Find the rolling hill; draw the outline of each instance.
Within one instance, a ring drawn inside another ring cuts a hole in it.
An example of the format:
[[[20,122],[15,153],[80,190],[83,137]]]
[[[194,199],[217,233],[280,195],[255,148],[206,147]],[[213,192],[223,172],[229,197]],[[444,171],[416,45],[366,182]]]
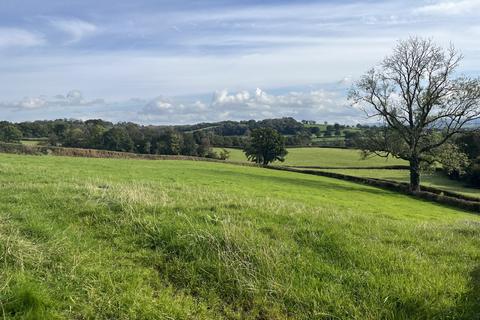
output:
[[[185,161],[158,161],[6,155],[0,156],[0,298],[2,316],[6,319],[365,319],[473,318],[479,314],[480,240],[480,217],[475,215],[372,187],[321,177],[227,164]]]

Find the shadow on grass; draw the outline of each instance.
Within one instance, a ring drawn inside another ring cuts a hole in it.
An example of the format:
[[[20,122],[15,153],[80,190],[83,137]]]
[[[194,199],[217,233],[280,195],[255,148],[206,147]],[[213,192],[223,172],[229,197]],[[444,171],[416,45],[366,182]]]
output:
[[[470,281],[468,285],[468,291],[458,298],[458,302],[455,306],[451,308],[446,310],[442,316],[448,315],[449,320],[450,319],[480,320],[480,266],[477,266],[470,274]]]
[[[457,314],[460,314],[462,319],[466,319],[479,320],[480,318],[480,266],[477,266],[470,274],[471,279],[469,285],[469,291],[462,297],[461,301],[462,303],[456,307]]]
[[[309,188],[317,191],[324,190],[326,195],[332,191],[346,192],[344,199],[348,198],[353,200],[356,198],[351,196],[351,192],[356,192],[366,197],[371,196],[396,196],[408,198],[424,203],[443,208],[452,208],[459,212],[471,213],[470,211],[464,210],[457,207],[435,202],[427,199],[423,199],[415,196],[406,194],[400,191],[391,190],[364,184],[357,182],[346,181],[332,177],[316,176],[320,179],[308,179],[299,177],[306,174],[291,172],[286,172],[293,176],[269,175],[261,175],[244,171],[237,171],[232,174],[232,171],[228,171],[199,168],[197,172],[204,172],[206,175],[218,177],[223,176],[230,178],[234,175],[238,177],[237,181],[242,178],[250,179],[254,182],[251,184],[255,186],[255,182],[265,182],[272,186],[284,184]],[[410,205],[415,206],[415,202]],[[311,178],[316,175],[310,175]],[[211,172],[215,172],[214,176]],[[276,188],[270,188],[274,190]]]

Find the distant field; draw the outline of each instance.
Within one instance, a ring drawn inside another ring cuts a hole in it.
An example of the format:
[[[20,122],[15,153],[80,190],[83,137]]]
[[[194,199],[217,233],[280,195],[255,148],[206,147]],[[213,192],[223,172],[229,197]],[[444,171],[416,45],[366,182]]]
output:
[[[423,173],[421,176],[421,183],[422,185],[435,187],[443,189],[447,191],[455,192],[472,196],[479,197],[480,199],[480,189],[467,188],[463,183],[450,179],[441,173]],[[377,170],[363,169],[359,170],[351,169],[335,169],[331,170],[327,169],[321,171],[329,171],[348,175],[374,178],[405,182],[409,182],[409,170]]]
[[[285,163],[278,162],[274,163],[280,165],[303,166],[315,166],[338,167],[347,167],[351,166],[358,167],[382,166],[397,165],[404,165],[408,164],[406,161],[393,158],[371,157],[367,159],[362,159],[360,152],[361,151],[349,149],[323,148],[289,148]],[[230,151],[230,156],[229,160],[234,161],[247,161],[247,160],[242,150],[236,149],[226,149]],[[221,148],[216,148],[217,150]]]
[[[329,178],[218,163],[179,161],[155,161],[7,155],[0,154],[0,315],[5,319],[431,319],[475,319],[480,312],[480,217],[389,191]]]
[[[36,140],[21,140],[20,142],[25,145],[31,145],[33,146],[38,145],[42,143],[42,141]]]
[[[363,160],[358,150],[346,149],[324,148],[290,148],[285,162],[281,163],[279,162],[273,163],[279,165],[339,167],[339,169],[321,169],[324,171],[331,171],[349,175],[399,181],[409,182],[409,174],[408,170],[387,170],[383,169],[379,170],[371,169],[341,169],[341,167],[368,167],[396,165],[407,165],[407,161],[391,158],[387,159],[379,157],[374,157]],[[440,173],[424,173],[422,176],[422,185],[431,186],[443,189],[447,191],[457,192],[463,194],[480,197],[480,190],[467,187],[460,182],[449,179]],[[237,149],[226,149],[230,151],[230,161],[246,161],[246,157],[242,151]]]

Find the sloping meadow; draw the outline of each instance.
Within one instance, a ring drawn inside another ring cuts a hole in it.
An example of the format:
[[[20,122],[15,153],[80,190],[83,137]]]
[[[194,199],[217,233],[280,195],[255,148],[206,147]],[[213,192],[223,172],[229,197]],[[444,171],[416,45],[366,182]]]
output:
[[[65,157],[0,155],[0,311],[5,318],[56,319],[86,318],[115,319],[375,319],[473,318],[479,314],[480,217],[375,188],[327,178],[224,164],[181,161],[158,161],[69,158]]]

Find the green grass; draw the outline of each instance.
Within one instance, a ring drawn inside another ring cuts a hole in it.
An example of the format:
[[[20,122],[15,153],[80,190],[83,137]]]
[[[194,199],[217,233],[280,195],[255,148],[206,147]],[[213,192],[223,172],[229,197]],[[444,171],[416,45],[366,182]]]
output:
[[[405,165],[408,163],[403,160],[392,158],[370,157],[366,159],[362,159],[360,151],[351,149],[325,148],[289,148],[285,163],[275,162],[274,164],[280,165],[301,166],[316,166],[339,167],[347,167],[351,166],[358,167],[382,166],[395,165]],[[234,161],[247,161],[247,160],[242,150],[238,149],[226,149],[230,151],[230,156],[229,160]],[[215,148],[216,151],[222,148]]]
[[[448,191],[455,192],[472,196],[479,197],[480,199],[480,189],[469,188],[461,182],[450,179],[440,172],[431,173],[426,172],[421,174],[421,185],[436,187]],[[348,175],[381,179],[405,182],[409,181],[409,170],[385,170],[363,169],[325,169],[324,171],[330,171]]]
[[[41,144],[42,141],[36,140],[21,140],[20,143],[24,145],[36,146],[37,145]]]
[[[392,192],[333,179],[257,168],[205,162],[96,159],[38,156],[0,155],[0,317],[7,319],[398,319],[475,319],[480,313],[480,217]]]
[[[342,167],[368,167],[396,165],[407,165],[407,161],[393,158],[386,159],[381,157],[370,157],[364,160],[361,157],[360,151],[351,149],[321,148],[290,148],[285,163],[275,162],[276,165],[305,166],[311,166],[338,167],[338,169],[320,169],[324,171],[330,171],[350,175],[405,182],[409,182],[409,172],[405,170],[347,169],[342,169]],[[467,187],[463,183],[449,179],[440,173],[424,173],[422,176],[422,184],[443,189],[447,191],[455,192],[472,196],[480,197],[480,190]],[[243,151],[236,149],[226,149],[230,151],[230,161],[247,161]]]

